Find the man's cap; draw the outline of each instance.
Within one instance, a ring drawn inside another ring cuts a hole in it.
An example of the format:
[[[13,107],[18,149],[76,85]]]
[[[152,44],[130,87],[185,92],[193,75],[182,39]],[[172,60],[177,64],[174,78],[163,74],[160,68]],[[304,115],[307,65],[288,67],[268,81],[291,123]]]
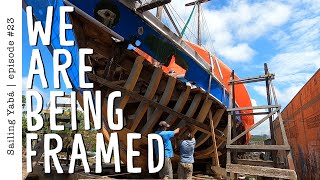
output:
[[[159,124],[160,127],[164,127],[169,128],[171,126],[165,121],[161,121]]]

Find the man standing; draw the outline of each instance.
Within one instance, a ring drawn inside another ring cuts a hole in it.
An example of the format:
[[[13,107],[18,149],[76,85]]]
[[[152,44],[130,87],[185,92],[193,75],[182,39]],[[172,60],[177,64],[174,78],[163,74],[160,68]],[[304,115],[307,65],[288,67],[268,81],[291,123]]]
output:
[[[178,128],[173,131],[167,131],[167,129],[171,126],[165,121],[161,121],[159,124],[159,130],[154,133],[161,135],[160,136],[162,137],[164,144],[164,155],[165,153],[164,165],[160,172],[159,173],[160,178],[165,179],[173,179],[173,173],[171,160],[174,156],[171,140],[174,136],[174,135],[179,133],[180,129],[181,128]],[[156,145],[156,149],[158,148]]]
[[[193,168],[194,158],[194,151],[196,142],[195,139],[191,133],[189,129],[185,134],[184,139],[180,141],[180,161],[178,167],[178,178],[181,179],[192,179]]]

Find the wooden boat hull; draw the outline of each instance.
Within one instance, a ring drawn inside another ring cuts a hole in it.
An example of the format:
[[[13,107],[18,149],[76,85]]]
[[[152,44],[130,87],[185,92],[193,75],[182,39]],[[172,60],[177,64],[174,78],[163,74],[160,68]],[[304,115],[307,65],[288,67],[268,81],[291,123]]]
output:
[[[162,68],[156,67],[136,52],[127,48],[130,41],[108,28],[100,24],[78,8],[77,7],[75,12],[69,14],[67,21],[73,24],[73,32],[67,29],[67,38],[71,40],[76,40],[77,44],[72,47],[62,47],[59,42],[52,41],[51,46],[52,49],[59,49],[64,48],[72,52],[73,64],[68,73],[73,84],[74,89],[78,91],[77,96],[79,102],[82,106],[82,91],[78,85],[78,77],[72,75],[78,71],[77,50],[80,48],[92,48],[95,53],[87,58],[87,64],[93,66],[93,73],[87,75],[89,81],[94,82],[94,87],[93,91],[101,90],[102,94],[102,111],[104,126],[101,131],[108,142],[111,130],[108,127],[106,120],[107,118],[106,97],[111,91],[120,90],[123,95],[116,103],[116,108],[124,109],[125,124],[125,128],[118,132],[120,141],[120,156],[122,161],[126,163],[126,133],[135,132],[141,133],[143,137],[141,141],[135,141],[134,147],[141,152],[141,156],[135,159],[135,165],[146,168],[147,166],[146,138],[147,134],[155,132],[157,125],[160,120],[165,120],[175,128],[184,126],[183,120],[192,126],[196,138],[197,144],[195,152],[195,159],[210,159],[206,162],[211,163],[212,158],[225,153],[226,129],[227,121],[226,106],[223,102],[224,98],[228,99],[228,94],[225,90],[224,86],[219,81],[213,80],[211,86],[210,93],[206,92],[208,88],[209,76],[206,70],[202,68],[188,57],[184,55],[185,59],[189,66],[185,79],[192,80],[203,79],[197,84],[199,88],[192,88],[182,81],[163,72]],[[47,9],[44,6],[54,5],[56,13],[58,13],[58,7],[65,5],[61,0],[43,1],[25,0],[24,3],[34,7],[34,14],[37,19],[45,22],[45,14],[39,10]],[[58,39],[59,25],[59,17],[55,16],[53,23],[53,28],[52,39]],[[145,47],[139,47],[148,53],[157,57],[153,52]],[[240,123],[238,129],[239,132],[243,131],[244,126]],[[244,144],[247,138],[239,139],[239,143]],[[115,42],[114,37],[118,39],[124,38],[122,42]],[[174,161],[177,161],[179,156],[175,155]],[[195,72],[200,77],[194,76]]]

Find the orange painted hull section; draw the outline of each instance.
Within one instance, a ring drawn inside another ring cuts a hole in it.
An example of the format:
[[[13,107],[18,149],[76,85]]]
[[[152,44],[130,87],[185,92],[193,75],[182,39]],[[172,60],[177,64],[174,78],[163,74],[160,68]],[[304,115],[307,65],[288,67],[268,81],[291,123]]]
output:
[[[225,87],[229,92],[229,85],[228,83],[230,79],[230,75],[232,71],[230,68],[219,59],[216,56],[212,55],[213,62],[214,68],[214,74],[217,78]],[[250,97],[248,92],[244,84],[240,84],[235,86],[235,96],[236,104],[240,107],[248,107],[252,106]],[[184,75],[186,71],[181,67],[175,63],[175,59],[174,56],[168,66],[162,66],[162,68],[165,73],[169,73],[170,70],[174,70],[177,75]],[[195,44],[185,41],[188,45],[194,49],[207,63],[211,64],[210,58],[209,56],[209,52],[201,47]],[[251,127],[254,123],[254,117],[252,116],[242,116],[241,118],[244,128],[247,129]],[[150,62],[152,63],[153,59],[152,57],[140,50],[136,48],[135,51],[144,57]],[[222,77],[221,76],[219,72],[219,69],[215,61],[215,59],[216,59],[219,65],[221,71]],[[249,141],[251,136],[249,132],[247,135],[247,144]],[[247,111],[242,111],[242,113],[252,113],[252,110],[245,110]],[[236,75],[235,74],[235,79],[239,79],[240,78]]]

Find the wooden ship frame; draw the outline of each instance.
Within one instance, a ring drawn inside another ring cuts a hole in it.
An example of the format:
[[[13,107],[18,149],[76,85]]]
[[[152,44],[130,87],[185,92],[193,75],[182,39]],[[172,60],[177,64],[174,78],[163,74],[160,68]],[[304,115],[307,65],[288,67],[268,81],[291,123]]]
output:
[[[128,49],[128,44],[133,43],[117,33],[82,10],[68,1],[63,2],[56,0],[54,5],[58,7],[64,5],[73,6],[75,11],[69,14],[68,19],[73,25],[73,34],[77,44],[77,48],[72,47],[71,51],[75,51],[79,48],[93,48],[94,54],[86,57],[86,64],[93,68],[93,73],[87,73],[87,80],[94,83],[94,87],[92,91],[100,90],[102,95],[102,113],[104,125],[101,131],[104,135],[106,142],[109,142],[109,135],[112,131],[108,128],[107,121],[107,106],[106,97],[113,91],[117,90],[122,92],[122,97],[117,100],[115,106],[124,110],[125,127],[122,131],[117,131],[120,139],[120,156],[122,161],[126,162],[127,133],[135,132],[143,134],[141,141],[134,141],[134,148],[140,151],[141,156],[135,158],[134,165],[147,169],[147,134],[155,132],[160,121],[164,120],[170,124],[172,129],[179,127],[183,127],[187,124],[193,127],[192,133],[195,135],[197,144],[194,155],[197,163],[203,163],[218,166],[225,166],[226,149],[228,116],[227,109],[228,95],[227,88],[220,83],[221,89],[221,99],[217,98],[216,95],[211,93],[213,81],[221,82],[215,75],[213,67],[213,63],[209,64],[204,61],[187,43],[183,41],[177,36],[172,35],[172,32],[162,26],[160,28],[170,35],[170,41],[180,48],[179,52],[184,52],[194,59],[197,64],[205,69],[208,74],[207,90],[202,87],[189,85],[184,81],[169,73],[165,73],[162,68],[151,63],[147,59],[143,54]],[[42,8],[45,6],[42,1],[24,0],[24,7],[31,5],[35,7]],[[234,120],[235,135],[239,134],[245,130],[240,120]],[[77,94],[77,99],[82,107],[83,104],[82,95],[82,90],[75,87]],[[237,144],[244,144],[248,141],[248,137],[244,136],[236,141]],[[52,42],[51,50],[55,48],[64,48]],[[36,19],[43,21],[37,11],[34,15]],[[178,162],[179,156],[175,155],[173,161]],[[57,38],[58,34],[54,33],[55,29],[53,29],[53,35]],[[77,77],[70,77],[75,82]],[[253,111],[244,111],[244,113],[249,113]]]

